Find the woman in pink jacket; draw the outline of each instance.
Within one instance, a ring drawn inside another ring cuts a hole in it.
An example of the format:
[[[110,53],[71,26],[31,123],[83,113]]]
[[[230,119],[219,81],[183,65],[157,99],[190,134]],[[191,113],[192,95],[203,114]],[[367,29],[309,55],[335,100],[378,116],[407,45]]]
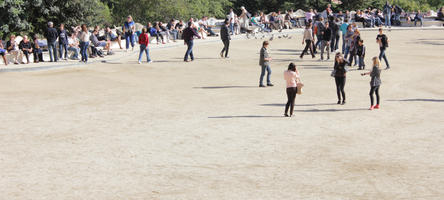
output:
[[[295,64],[294,63],[290,63],[287,70],[284,73],[284,78],[286,81],[286,91],[288,99],[287,103],[285,107],[285,114],[284,112],[285,117],[290,117],[293,115],[295,98],[296,98],[298,82],[301,86],[300,81],[300,76]],[[290,115],[288,115],[288,111],[290,108]]]

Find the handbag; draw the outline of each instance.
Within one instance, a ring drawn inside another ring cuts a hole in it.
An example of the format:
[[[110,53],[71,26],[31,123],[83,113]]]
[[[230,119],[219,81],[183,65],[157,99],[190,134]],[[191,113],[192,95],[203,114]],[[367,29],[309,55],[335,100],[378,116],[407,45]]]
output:
[[[304,85],[301,80],[302,79],[298,78],[299,80],[299,82],[297,84],[297,94],[301,95],[302,93],[302,87],[304,87]]]

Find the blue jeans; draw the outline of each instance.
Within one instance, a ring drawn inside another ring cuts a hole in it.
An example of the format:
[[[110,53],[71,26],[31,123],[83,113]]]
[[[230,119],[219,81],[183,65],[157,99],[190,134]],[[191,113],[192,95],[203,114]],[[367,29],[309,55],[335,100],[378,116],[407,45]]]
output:
[[[140,62],[142,62],[142,56],[145,51],[147,58],[147,62],[150,62],[151,60],[149,54],[149,49],[148,47],[144,45],[140,45],[139,61]]]
[[[50,60],[51,62],[56,61],[57,63],[58,59],[57,54],[56,41],[52,42],[48,41],[48,49],[50,57]]]
[[[231,35],[234,35],[234,23],[230,23],[230,27]]]
[[[80,46],[81,50],[80,49],[81,57],[82,57],[81,60],[85,62],[89,61],[88,60],[88,52],[89,42],[80,42]]]
[[[134,40],[135,42],[134,34],[125,33],[126,49],[129,49],[130,42],[131,42],[131,46],[134,47]]]
[[[174,41],[178,39],[178,32],[175,28],[174,30],[171,30],[170,33],[171,34],[173,35],[173,39]]]
[[[68,51],[68,44],[60,44],[59,42],[59,51],[60,59],[64,58],[63,57],[63,49],[65,54],[65,59],[67,59]]]
[[[261,67],[261,71],[260,80],[259,84],[262,85],[263,85],[263,79],[265,75],[266,70],[267,72],[267,84],[271,84],[270,77],[272,72],[269,64],[263,64]]]
[[[387,68],[390,68],[387,58],[385,52],[386,49],[382,47],[380,47],[379,61],[380,60],[383,58],[386,64]]]
[[[346,45],[344,44],[346,43],[345,40],[345,34],[342,34],[342,54],[346,53],[345,52]]]
[[[389,26],[390,28],[391,26],[391,13],[390,12],[388,13],[384,16],[385,18],[385,27]]]
[[[358,56],[359,62],[359,67],[360,69],[364,69],[365,68],[364,57],[362,56]]]
[[[74,56],[73,54],[72,58],[77,59],[78,59],[79,53],[79,48],[73,47],[68,47],[68,51],[73,51],[74,52]]]
[[[187,61],[188,60],[188,56],[190,56],[191,60],[194,60],[193,50],[194,42],[195,41],[191,40],[187,42],[187,48],[188,46],[186,53],[184,57],[184,61]]]
[[[418,21],[420,21],[421,26],[423,26],[423,19],[421,18],[415,18],[414,21],[415,28],[416,26]]]
[[[345,50],[344,57],[346,60],[350,52],[350,46],[347,46],[346,44]]]

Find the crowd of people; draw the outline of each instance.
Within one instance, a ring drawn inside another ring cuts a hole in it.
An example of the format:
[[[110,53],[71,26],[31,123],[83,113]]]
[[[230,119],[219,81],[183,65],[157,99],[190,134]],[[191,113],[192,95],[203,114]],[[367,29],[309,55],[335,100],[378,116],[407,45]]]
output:
[[[266,15],[262,12],[251,14],[243,6],[238,17],[231,8],[220,29],[220,38],[223,44],[219,57],[228,58],[231,36],[245,32],[256,30],[264,32],[280,31],[284,29],[301,28],[305,27],[302,40],[303,50],[300,56],[301,60],[308,52],[314,59],[319,52],[321,61],[330,59],[330,53],[335,52],[333,71],[331,75],[335,80],[338,103],[344,105],[346,101],[345,86],[347,73],[352,65],[358,66],[357,70],[364,70],[366,66],[364,59],[366,55],[366,47],[360,33],[357,22],[362,22],[365,27],[379,26],[379,33],[375,39],[380,51],[379,56],[372,58],[372,67],[370,72],[365,72],[360,75],[371,75],[371,86],[370,93],[371,105],[370,110],[379,109],[380,102],[379,89],[381,82],[381,60],[385,59],[386,69],[391,69],[385,52],[389,46],[389,39],[383,32],[382,26],[391,27],[393,21],[399,20],[401,12],[399,6],[393,6],[388,3],[380,10],[374,9],[358,10],[353,16],[349,11],[334,13],[330,4],[321,14],[312,9],[305,13],[305,18],[299,18],[291,9],[283,14],[279,11]],[[161,22],[147,23],[139,32],[132,17],[128,16],[122,27],[122,31],[113,31],[108,26],[102,31],[98,25],[91,32],[85,24],[73,28],[69,32],[65,30],[64,24],[60,24],[58,29],[54,28],[54,24],[50,21],[45,35],[51,63],[61,60],[73,59],[82,62],[88,62],[88,57],[104,56],[113,54],[112,43],[117,42],[119,48],[123,49],[121,42],[124,38],[126,51],[133,50],[137,41],[140,49],[138,61],[141,65],[144,53],[148,63],[152,62],[149,53],[150,42],[155,38],[158,44],[164,44],[182,39],[187,47],[184,57],[184,62],[192,62],[195,58],[193,52],[195,38],[203,39],[209,36],[219,36],[213,29],[215,24],[209,23],[208,17],[204,16],[199,20],[191,18],[187,22],[172,19],[165,25]],[[17,44],[15,35],[11,35],[5,49],[1,40],[0,52],[6,65],[8,64],[5,54],[9,53],[13,58],[15,64],[24,64],[22,56],[26,56],[26,63],[30,63],[29,55],[34,54],[34,63],[43,62],[42,49],[38,35],[34,35],[31,41],[25,34],[21,41]],[[294,106],[296,95],[301,93],[302,83],[301,76],[293,62],[284,73],[287,88],[286,92],[288,98],[284,115],[288,117],[293,115]],[[271,76],[272,71],[270,64],[272,59],[268,49],[270,41],[264,41],[260,51],[259,63],[261,70],[259,81],[259,87],[272,87]],[[422,23],[423,16],[419,10],[412,20]],[[376,94],[376,103],[375,105],[373,95]],[[439,13],[442,17],[442,7]],[[266,74],[266,84],[263,83]]]

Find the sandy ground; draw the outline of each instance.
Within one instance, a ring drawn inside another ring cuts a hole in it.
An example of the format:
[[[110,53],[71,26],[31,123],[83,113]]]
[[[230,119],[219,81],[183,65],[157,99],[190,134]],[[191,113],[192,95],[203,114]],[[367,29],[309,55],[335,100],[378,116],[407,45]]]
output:
[[[271,44],[273,88],[258,88],[259,69],[257,57],[262,40],[233,41],[229,60],[218,58],[221,47],[220,42],[197,45],[195,51],[197,59],[192,63],[182,63],[182,57],[186,47],[151,51],[154,63],[137,65],[135,53],[127,59],[59,69],[28,72],[0,72],[0,172],[0,199],[272,199],[384,200],[405,199],[440,200],[444,198],[444,78],[443,57],[444,39],[442,30],[393,31],[388,33],[391,43],[388,54],[392,69],[382,73],[381,110],[369,111],[369,77],[360,77],[358,70],[349,72],[346,87],[348,104],[342,106],[336,105],[335,81],[329,76],[334,63],[311,60],[308,55],[302,62],[296,55],[302,49],[300,33],[292,39],[275,39]],[[299,66],[305,86],[302,96],[297,96],[295,118],[284,118],[285,86],[282,73],[290,62],[294,62]],[[368,51],[366,61],[369,67],[371,57],[377,54],[376,31],[362,32]]]

